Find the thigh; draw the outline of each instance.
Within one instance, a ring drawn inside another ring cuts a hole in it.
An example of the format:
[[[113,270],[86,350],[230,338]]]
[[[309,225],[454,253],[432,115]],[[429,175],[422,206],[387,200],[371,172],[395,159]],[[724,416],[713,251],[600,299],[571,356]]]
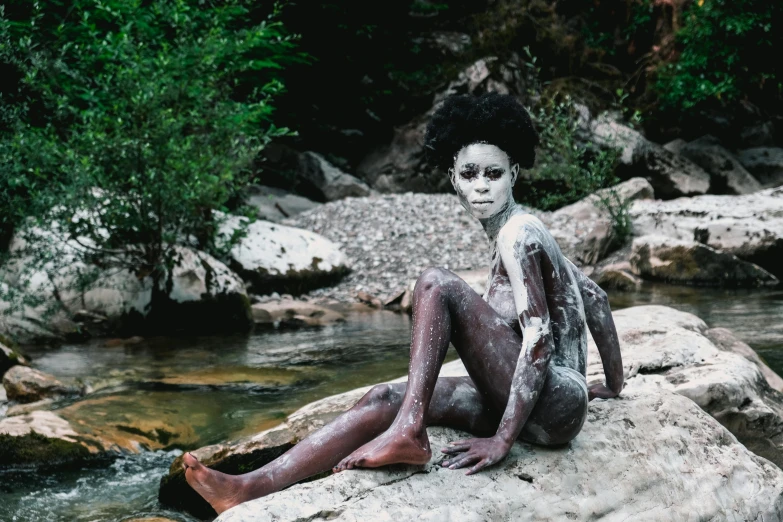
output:
[[[588,397],[587,388],[584,376],[574,369],[550,364],[544,386],[533,410],[520,435],[520,439],[542,445],[554,445],[565,444],[574,438],[580,432],[586,418],[588,405]]]
[[[463,280],[451,272],[443,270],[442,275],[447,296],[451,323],[451,342],[458,352],[475,386],[498,415],[503,413],[507,404],[512,380],[522,346],[522,337],[476,292]]]

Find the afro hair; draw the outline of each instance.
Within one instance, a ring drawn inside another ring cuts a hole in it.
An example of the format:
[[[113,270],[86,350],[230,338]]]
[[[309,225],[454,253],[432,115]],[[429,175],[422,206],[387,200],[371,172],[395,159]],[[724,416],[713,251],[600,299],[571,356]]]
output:
[[[449,96],[434,114],[426,129],[425,146],[429,161],[445,171],[453,166],[455,157],[462,148],[473,143],[485,143],[497,146],[507,154],[512,164],[518,163],[521,168],[528,169],[533,166],[535,158],[535,148],[538,143],[538,137],[527,111],[514,96],[495,93],[488,93],[480,96],[466,95]]]

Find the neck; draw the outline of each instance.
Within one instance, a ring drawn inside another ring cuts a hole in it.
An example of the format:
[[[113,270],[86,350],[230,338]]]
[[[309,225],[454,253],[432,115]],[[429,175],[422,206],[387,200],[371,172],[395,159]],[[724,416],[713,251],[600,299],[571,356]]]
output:
[[[510,218],[519,208],[511,195],[509,197],[506,203],[501,210],[489,218],[483,219],[479,219],[479,221],[483,227],[491,245],[494,245],[498,234],[501,229]]]

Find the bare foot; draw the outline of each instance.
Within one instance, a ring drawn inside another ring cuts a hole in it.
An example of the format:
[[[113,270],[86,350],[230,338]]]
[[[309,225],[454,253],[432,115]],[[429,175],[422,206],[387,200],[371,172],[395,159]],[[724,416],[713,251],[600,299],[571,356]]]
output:
[[[395,429],[392,427],[384,433],[355,451],[333,468],[334,473],[348,469],[352,469],[357,467],[370,468],[393,464],[403,464],[422,465],[427,463],[431,457],[431,450],[428,438],[425,430],[419,434]]]
[[[206,467],[202,464],[190,453],[186,453],[183,457],[183,465],[186,479],[189,485],[205,499],[215,510],[219,514],[241,503],[256,497],[246,498],[244,481],[239,476],[228,475]]]

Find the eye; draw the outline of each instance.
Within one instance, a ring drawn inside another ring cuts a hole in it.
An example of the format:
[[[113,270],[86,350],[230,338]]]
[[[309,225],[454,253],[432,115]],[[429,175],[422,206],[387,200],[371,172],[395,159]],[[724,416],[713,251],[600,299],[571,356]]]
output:
[[[493,180],[497,180],[501,178],[504,173],[504,169],[495,167],[496,168],[490,168],[486,170],[486,175],[488,179]]]
[[[474,168],[465,168],[459,172],[460,177],[463,179],[467,180],[474,179],[478,174],[478,170]]]

